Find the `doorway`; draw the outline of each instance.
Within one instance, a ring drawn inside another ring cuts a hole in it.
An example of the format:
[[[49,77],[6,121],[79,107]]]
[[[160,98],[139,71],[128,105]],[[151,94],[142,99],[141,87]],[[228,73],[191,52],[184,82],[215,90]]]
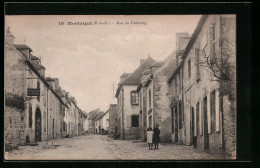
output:
[[[175,131],[174,129],[175,138],[175,142],[178,142],[178,117],[177,110],[177,106],[175,106],[174,109],[174,125]]]
[[[35,120],[35,141],[40,142],[41,140],[41,113],[39,108],[36,109]]]
[[[208,125],[207,110],[207,98],[206,96],[203,100],[203,104],[204,118],[204,149],[209,149],[209,140],[208,129]]]

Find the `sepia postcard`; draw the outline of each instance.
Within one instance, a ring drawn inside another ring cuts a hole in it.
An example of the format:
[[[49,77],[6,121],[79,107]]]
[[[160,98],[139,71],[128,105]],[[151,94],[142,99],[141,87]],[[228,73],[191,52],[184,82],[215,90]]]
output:
[[[235,160],[237,156],[237,137],[236,48],[236,14],[218,14],[216,15],[5,15],[4,72],[5,105],[4,110],[4,160]]]

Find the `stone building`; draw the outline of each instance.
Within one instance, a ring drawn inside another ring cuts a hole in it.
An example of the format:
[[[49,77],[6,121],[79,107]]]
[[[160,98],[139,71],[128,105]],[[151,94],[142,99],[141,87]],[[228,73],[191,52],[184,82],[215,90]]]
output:
[[[236,102],[232,102],[225,96],[221,96],[219,91],[220,87],[219,82],[215,81],[213,76],[209,72],[207,68],[201,66],[200,62],[204,62],[209,59],[209,61],[222,58],[223,45],[220,44],[226,40],[231,44],[230,50],[233,54],[231,60],[235,65],[235,59],[236,51],[235,47],[236,33],[235,34],[236,20],[234,15],[207,15],[202,16],[191,38],[180,59],[180,64],[176,71],[173,72],[168,81],[171,86],[171,91],[178,101],[172,104],[177,113],[176,119],[182,120],[182,142],[186,145],[192,145],[199,149],[209,150],[211,152],[224,152],[232,158],[236,158],[236,110],[231,108],[229,104],[233,104]],[[180,102],[183,102],[182,106],[183,114],[179,115],[181,107],[178,109]],[[179,80],[182,82],[181,87],[176,87],[176,83],[180,86]]]
[[[117,104],[110,104],[109,111],[109,133],[110,137],[113,137],[114,136],[117,129],[117,117],[118,119],[117,113],[118,115],[117,110]]]
[[[5,144],[24,144],[26,141],[26,136],[30,142],[51,140],[50,139],[63,137],[64,133],[62,129],[63,117],[66,108],[68,108],[59,95],[55,92],[55,88],[46,81],[45,76],[45,68],[42,66],[39,58],[32,55],[32,49],[24,44],[14,44],[14,37],[8,28],[5,38],[5,112]]]
[[[140,65],[133,73],[129,74],[125,74],[121,75],[116,94],[116,96],[118,100],[118,121],[117,119],[118,125],[118,131],[120,135],[121,139],[138,139],[139,137],[139,96],[136,90],[141,79],[141,76],[144,71],[152,65],[155,61],[150,57],[149,56],[146,60],[142,60],[140,61]]]

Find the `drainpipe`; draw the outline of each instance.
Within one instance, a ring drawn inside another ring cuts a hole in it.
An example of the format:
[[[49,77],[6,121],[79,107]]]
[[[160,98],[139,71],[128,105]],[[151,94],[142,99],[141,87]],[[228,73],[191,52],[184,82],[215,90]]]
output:
[[[124,141],[124,89],[122,89],[122,138]]]

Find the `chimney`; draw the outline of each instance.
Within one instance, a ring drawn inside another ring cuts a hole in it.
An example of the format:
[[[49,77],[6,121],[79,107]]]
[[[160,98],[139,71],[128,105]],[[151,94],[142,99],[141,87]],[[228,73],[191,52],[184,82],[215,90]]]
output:
[[[142,74],[141,77],[141,81],[143,81],[150,73],[151,72],[150,69],[146,69]]]
[[[9,44],[14,44],[14,42],[15,38],[14,35],[12,35],[10,31],[10,27],[8,27],[7,30],[5,37],[6,42]]]
[[[189,41],[191,36],[190,37],[189,33],[176,33],[176,53],[177,63],[179,63],[179,61],[180,61],[186,47]]]
[[[32,63],[36,70],[37,68],[37,71],[40,67],[39,68],[40,64],[40,59],[37,57],[30,54],[31,63]]]
[[[52,88],[53,89],[55,90],[55,80],[51,78],[47,77],[49,78],[46,78],[46,80],[48,83]]]
[[[176,50],[183,50],[185,49],[187,44],[189,41],[190,37],[189,33],[176,33]]]
[[[55,86],[55,90],[59,89],[59,79],[58,78],[54,78]]]
[[[44,66],[40,65],[39,68],[39,70],[38,70],[41,76],[44,77],[45,77],[45,72],[46,68]]]

